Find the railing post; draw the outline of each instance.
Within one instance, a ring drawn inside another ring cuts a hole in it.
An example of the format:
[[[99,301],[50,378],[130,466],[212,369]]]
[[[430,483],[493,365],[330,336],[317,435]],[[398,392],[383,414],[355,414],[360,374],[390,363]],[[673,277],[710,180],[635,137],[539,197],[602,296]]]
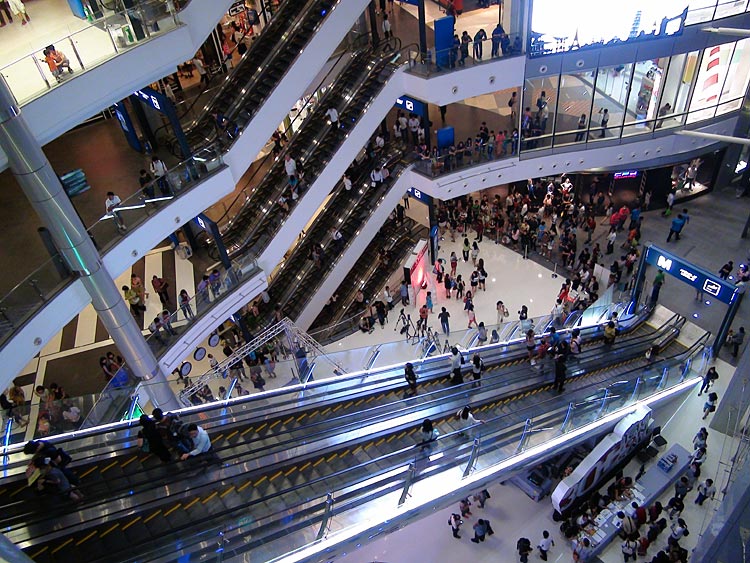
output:
[[[692,358],[688,357],[686,361],[680,377],[680,382],[683,382],[687,376],[687,375],[690,370],[690,369]]]
[[[333,502],[334,502],[332,493],[328,493],[327,497],[325,510],[319,531],[316,539],[319,540],[323,538],[328,528],[328,526],[332,513]]]
[[[81,68],[85,70],[85,67],[78,51],[72,38],[72,36],[69,36],[68,38],[72,49],[78,61]]]
[[[658,390],[662,390],[665,387],[669,371],[669,367],[667,365],[663,370],[662,376],[659,383],[657,387]]]
[[[474,439],[472,449],[468,463],[463,473],[463,478],[468,477],[473,470],[478,456],[480,443],[480,439],[478,437]]]
[[[525,423],[524,429],[521,437],[515,451],[516,454],[522,452],[526,445],[528,441],[530,435],[530,431],[532,426],[532,421],[529,417]]]
[[[413,461],[409,466],[401,496],[398,502],[399,507],[403,505],[409,495],[409,491],[413,482],[413,480],[416,474],[416,465]]]
[[[47,86],[49,88],[51,88],[50,82],[47,79],[38,59],[33,55],[31,55],[31,57],[35,64],[37,68],[40,75]]]
[[[635,382],[635,386],[633,392],[631,396],[631,402],[633,402],[637,400],[639,394],[639,390],[642,383],[642,380],[640,376],[639,376]]]
[[[7,452],[10,442],[11,437],[13,420],[13,416],[10,416],[7,421],[3,438],[3,466],[7,465],[8,461],[8,457]]]
[[[561,433],[565,433],[567,432],[572,420],[572,415],[575,408],[575,403],[570,401],[568,408],[565,418],[561,426]]]
[[[601,417],[604,412],[606,408],[606,404],[609,398],[610,394],[610,393],[609,389],[605,389],[604,397],[602,399],[601,405],[597,413],[596,418],[597,420]]]
[[[46,298],[44,294],[40,289],[38,285],[38,280],[32,278],[29,282],[30,284],[34,289],[38,295],[42,302],[46,302]]]

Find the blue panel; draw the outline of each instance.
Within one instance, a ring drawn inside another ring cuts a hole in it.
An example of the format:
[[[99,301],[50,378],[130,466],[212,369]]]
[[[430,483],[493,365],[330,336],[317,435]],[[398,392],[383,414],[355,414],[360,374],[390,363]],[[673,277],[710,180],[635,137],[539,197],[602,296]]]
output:
[[[133,124],[126,106],[121,102],[116,102],[114,105],[116,115],[128,142],[132,148],[139,152],[143,152],[143,148],[135,131]]]
[[[67,0],[72,13],[77,17],[81,19],[86,19],[86,16],[82,1],[83,0]]]
[[[436,130],[437,140],[437,144],[439,149],[448,148],[453,145],[455,141],[454,128],[449,126]]]
[[[646,262],[659,268],[665,272],[726,304],[731,304],[736,298],[739,289],[734,285],[725,281],[708,271],[682,259],[667,251],[651,245],[646,250]]]
[[[455,18],[450,16],[434,20],[434,37],[436,56],[436,61],[439,66],[444,68],[449,66],[450,49],[452,48],[453,42]]]
[[[408,96],[400,96],[396,101],[395,106],[405,110],[411,113],[414,113],[421,116],[426,116],[426,104],[423,102],[415,99]]]

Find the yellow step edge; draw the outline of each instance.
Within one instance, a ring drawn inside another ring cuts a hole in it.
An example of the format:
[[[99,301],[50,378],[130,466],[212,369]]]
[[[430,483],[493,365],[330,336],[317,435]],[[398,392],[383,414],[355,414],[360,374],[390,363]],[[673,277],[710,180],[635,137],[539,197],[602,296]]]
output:
[[[286,478],[287,477],[296,471],[297,471],[297,467],[296,466],[292,467],[283,473]]]
[[[253,484],[253,486],[257,486],[264,481],[267,480],[267,475],[263,475],[262,477]]]
[[[145,519],[143,521],[144,525],[145,524],[149,522],[157,516],[162,513],[162,509],[159,509],[157,510]]]
[[[214,491],[207,497],[201,501],[202,504],[206,504],[211,501],[211,500],[217,496],[218,496],[218,492],[216,491]]]
[[[236,487],[233,484],[232,486],[228,487],[225,491],[221,493],[220,498],[224,498],[229,494],[234,491]]]
[[[124,531],[138,522],[143,518],[140,516],[138,516],[132,520],[121,528]]]
[[[75,546],[79,546],[81,545],[96,535],[99,532],[96,530],[94,530],[80,540],[76,542]]]
[[[61,550],[74,541],[73,538],[70,538],[51,551],[51,554],[54,554]]]
[[[175,511],[179,509],[183,505],[180,503],[178,503],[162,515],[165,517],[167,517],[168,516]]]
[[[190,508],[195,504],[200,501],[200,498],[198,497],[196,498],[194,498],[191,502],[184,506],[184,508],[186,511]]]
[[[269,478],[269,481],[272,481],[277,478],[283,474],[283,471],[279,470],[281,471],[279,471]]]
[[[121,468],[123,468],[127,466],[131,463],[138,459],[139,456],[138,455],[134,455],[127,461],[121,464]]]
[[[253,481],[249,480],[248,481],[237,489],[237,492],[241,492],[252,484],[252,482]]]
[[[304,471],[304,470],[312,464],[310,463],[312,462],[308,461],[301,467],[299,469],[300,472]]]
[[[102,469],[101,468],[100,473],[103,473],[107,471],[119,463],[116,461],[114,461],[108,465]]]
[[[100,537],[104,537],[119,527],[121,525],[118,523],[113,524],[113,525],[100,535]]]

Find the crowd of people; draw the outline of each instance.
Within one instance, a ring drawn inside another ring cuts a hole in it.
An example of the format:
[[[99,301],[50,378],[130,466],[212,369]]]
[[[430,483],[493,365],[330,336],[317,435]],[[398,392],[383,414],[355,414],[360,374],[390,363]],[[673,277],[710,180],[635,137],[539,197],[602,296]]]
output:
[[[33,394],[38,402],[38,412],[36,418],[36,427],[35,436],[44,437],[77,429],[83,421],[82,414],[77,401],[69,396],[64,388],[53,382],[47,387],[38,384],[34,389]],[[26,395],[22,387],[15,382],[10,388],[0,395],[0,406],[6,419],[13,420],[15,424],[22,428],[27,426],[32,421],[31,412],[31,401],[27,401]]]

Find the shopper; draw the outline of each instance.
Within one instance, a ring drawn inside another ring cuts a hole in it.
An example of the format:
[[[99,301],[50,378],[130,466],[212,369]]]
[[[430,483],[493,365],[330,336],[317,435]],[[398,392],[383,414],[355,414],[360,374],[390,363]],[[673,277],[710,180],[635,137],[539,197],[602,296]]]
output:
[[[221,463],[218,457],[213,449],[209,435],[203,428],[193,423],[187,424],[187,432],[190,439],[190,443],[191,449],[187,450],[187,448],[183,447],[184,452],[181,456],[181,460],[185,461],[190,458],[197,459],[204,459],[209,460],[215,463]]]
[[[168,170],[166,165],[158,156],[154,155],[150,166],[150,172],[154,177],[162,195],[164,196],[168,196],[172,195],[172,190],[167,178]]]
[[[129,303],[131,312],[136,319],[143,319],[143,314],[146,310],[146,306],[142,302],[141,298],[138,292],[125,285],[121,288],[124,293],[125,300]]]
[[[120,198],[115,193],[111,192],[107,192],[107,196],[105,200],[105,206],[106,214],[114,219],[117,229],[122,232],[126,231],[127,227],[122,219],[120,213],[117,209],[120,205],[122,203]]]
[[[718,396],[715,392],[711,392],[708,396],[708,400],[705,402],[703,410],[703,415],[702,419],[706,419],[710,413],[715,412],[718,400]]]
[[[712,479],[707,479],[698,486],[698,494],[695,500],[695,504],[702,506],[705,500],[709,499],[713,500],[716,492],[716,487],[715,487]]]
[[[409,388],[412,393],[417,393],[417,377],[412,363],[405,363],[405,372],[404,376]]]
[[[441,307],[441,311],[438,315],[438,319],[440,320],[441,326],[443,332],[446,336],[450,336],[450,329],[449,322],[450,314],[445,307]]]
[[[716,368],[712,366],[706,373],[703,377],[701,387],[697,396],[701,396],[703,392],[706,392],[712,384],[714,382],[719,378]]]
[[[542,538],[539,543],[538,546],[540,558],[544,561],[548,561],[548,554],[550,550],[551,546],[555,545],[554,541],[547,530],[542,531]]]
[[[474,538],[470,539],[474,543],[484,542],[487,535],[493,535],[494,531],[491,527],[489,521],[484,519],[478,519],[478,521],[474,524],[473,528],[474,532]]]
[[[461,539],[459,532],[460,528],[463,523],[459,514],[454,513],[449,517],[448,523],[451,528],[453,537],[457,539]]]

